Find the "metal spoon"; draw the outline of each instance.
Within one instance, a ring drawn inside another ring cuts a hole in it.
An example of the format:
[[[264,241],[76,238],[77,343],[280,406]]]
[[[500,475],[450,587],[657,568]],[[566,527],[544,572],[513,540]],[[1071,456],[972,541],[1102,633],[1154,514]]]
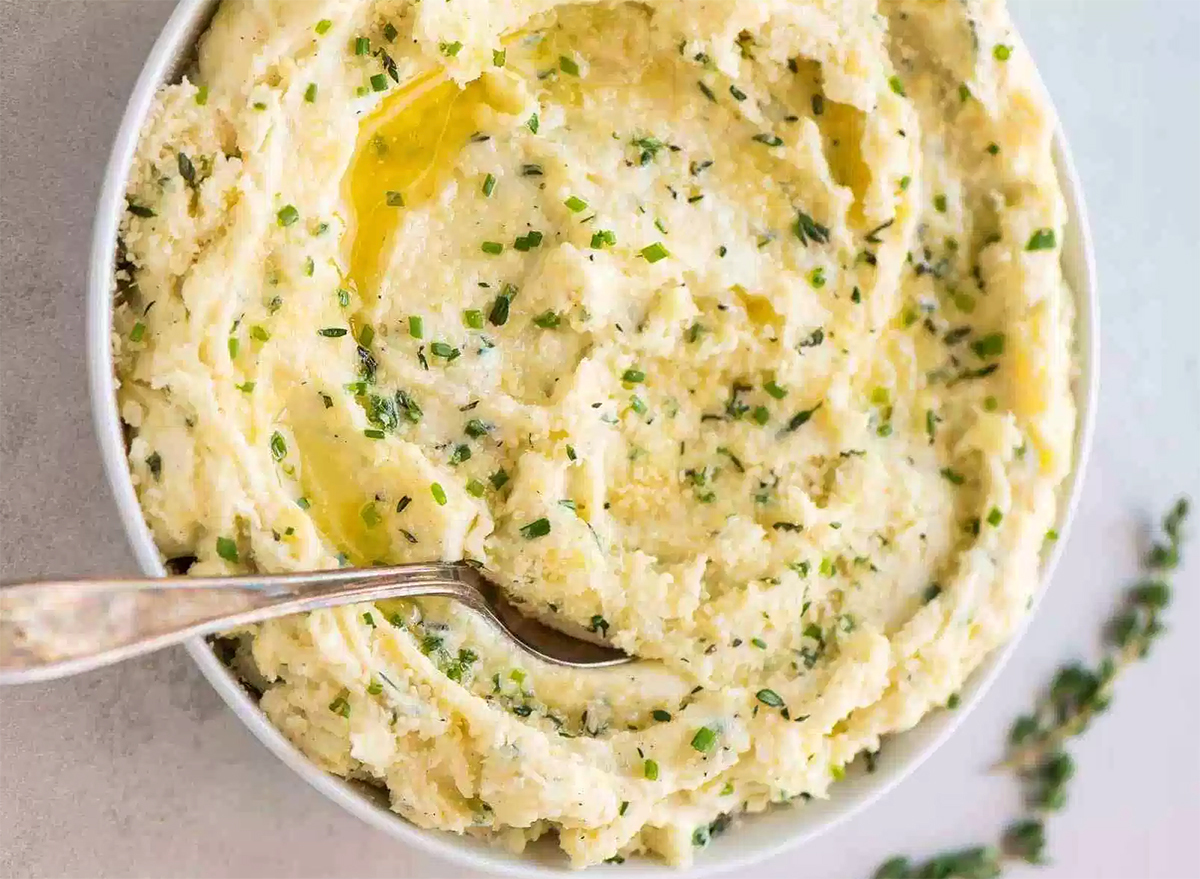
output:
[[[75,674],[173,645],[192,637],[206,635],[273,618],[327,607],[397,598],[449,597],[480,615],[529,654],[548,663],[577,668],[597,668],[627,663],[633,658],[612,647],[573,636],[526,617],[505,600],[500,589],[473,566],[461,562],[334,570],[295,574],[206,578],[182,576],[152,579],[41,582],[0,587],[0,685],[51,679]]]

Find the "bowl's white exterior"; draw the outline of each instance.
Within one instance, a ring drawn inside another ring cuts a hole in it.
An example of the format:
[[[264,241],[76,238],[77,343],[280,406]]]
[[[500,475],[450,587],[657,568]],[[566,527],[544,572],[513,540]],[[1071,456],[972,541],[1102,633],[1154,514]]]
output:
[[[114,249],[127,178],[138,135],[157,87],[177,75],[210,18],[218,0],[181,0],[152,50],[136,84],[111,153],[94,223],[88,287],[87,338],[90,386],[95,426],[107,476],[136,558],[145,574],[162,577],[167,573],[142,514],[129,474],[123,432],[116,404],[111,347],[111,305]],[[852,770],[829,799],[780,808],[742,820],[736,831],[715,840],[686,875],[690,878],[745,867],[812,839],[866,808],[906,777],[948,737],[983,695],[1017,645],[1022,629],[976,671],[963,691],[959,710],[934,712],[913,729],[888,738],[887,758],[872,775]],[[310,784],[350,812],[396,838],[460,864],[514,876],[568,876],[563,857],[547,845],[516,856],[468,837],[420,829],[386,808],[386,797],[325,773],[305,758],[267,719],[254,700],[200,638],[185,645],[198,667],[237,715],[266,746]],[[1062,251],[1063,270],[1077,297],[1077,401],[1079,409],[1074,470],[1061,494],[1058,530],[1061,539],[1047,550],[1042,584],[1048,582],[1065,539],[1078,498],[1093,430],[1098,374],[1098,313],[1094,260],[1081,187],[1061,130],[1054,141],[1054,156],[1069,210]],[[681,879],[681,872],[652,862],[596,867],[588,873],[620,875],[626,879],[669,876]]]

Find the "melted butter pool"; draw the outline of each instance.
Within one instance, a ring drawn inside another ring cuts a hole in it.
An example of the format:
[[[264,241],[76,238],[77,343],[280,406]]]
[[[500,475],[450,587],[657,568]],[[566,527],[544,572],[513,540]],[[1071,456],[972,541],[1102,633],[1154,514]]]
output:
[[[351,222],[350,277],[363,301],[379,296],[383,257],[393,234],[403,221],[404,210],[432,198],[445,172],[451,167],[454,158],[477,129],[480,108],[489,101],[483,81],[473,81],[463,88],[440,74],[430,73],[413,80],[385,99],[378,110],[361,125],[357,150],[348,175],[347,193],[352,212]]]

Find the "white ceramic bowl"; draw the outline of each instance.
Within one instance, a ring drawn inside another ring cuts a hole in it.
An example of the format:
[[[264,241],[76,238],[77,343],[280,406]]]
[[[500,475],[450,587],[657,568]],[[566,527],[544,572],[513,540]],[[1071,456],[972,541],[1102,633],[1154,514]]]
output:
[[[181,0],[149,55],[130,99],[110,157],[94,223],[88,292],[87,342],[94,421],[107,475],[136,558],[146,575],[166,576],[162,560],[142,515],[127,465],[125,441],[117,408],[111,346],[111,291],[118,224],[125,205],[124,192],[137,139],[157,87],[176,80],[193,60],[195,44],[210,20],[218,0]],[[989,657],[969,679],[958,711],[934,711],[912,730],[888,738],[886,756],[874,773],[864,773],[858,760],[828,799],[783,807],[740,821],[736,830],[716,839],[685,875],[689,878],[745,867],[813,839],[865,808],[891,789],[928,757],[966,717],[1011,655],[1022,632],[1018,631],[1006,646]],[[513,876],[570,876],[563,856],[551,845],[536,846],[517,856],[471,838],[418,828],[389,810],[383,792],[324,773],[301,754],[268,720],[255,701],[202,639],[193,639],[186,647],[204,675],[259,740],[311,785],[350,812],[397,839],[463,865]],[[1062,248],[1063,269],[1077,299],[1076,347],[1078,374],[1075,387],[1078,412],[1074,470],[1061,492],[1057,530],[1062,538],[1050,547],[1043,562],[1043,584],[1048,581],[1062,547],[1079,493],[1092,433],[1097,381],[1097,303],[1094,261],[1081,188],[1061,130],[1054,140],[1054,156],[1069,213]],[[591,868],[589,875],[619,875],[625,879],[685,876],[678,870],[648,862]]]

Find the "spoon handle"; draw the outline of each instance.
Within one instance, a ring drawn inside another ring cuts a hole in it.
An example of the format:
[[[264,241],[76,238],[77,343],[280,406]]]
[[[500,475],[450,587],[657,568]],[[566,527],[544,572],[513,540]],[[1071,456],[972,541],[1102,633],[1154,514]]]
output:
[[[469,569],[456,564],[416,564],[379,569],[341,569],[300,574],[217,578],[174,577],[151,579],[40,582],[0,586],[0,684],[13,684],[63,677],[113,663],[200,636],[231,629],[275,617],[326,607],[391,598],[446,595],[478,608],[484,603]]]

